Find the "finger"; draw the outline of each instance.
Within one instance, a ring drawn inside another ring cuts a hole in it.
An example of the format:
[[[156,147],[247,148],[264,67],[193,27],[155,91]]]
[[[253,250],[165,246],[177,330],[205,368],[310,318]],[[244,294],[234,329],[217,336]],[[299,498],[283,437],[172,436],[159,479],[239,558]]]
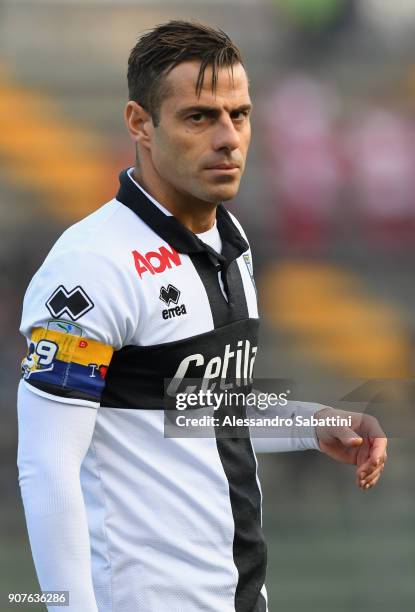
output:
[[[381,473],[379,473],[372,481],[367,483],[362,487],[360,488],[365,491],[370,489],[374,487],[378,482],[381,476]]]
[[[371,473],[364,476],[366,477],[362,478],[358,478],[359,482],[359,486],[363,487],[368,484],[372,483],[376,478],[382,474],[384,467],[383,463]]]
[[[385,460],[386,451],[387,445],[387,441],[386,437],[384,438],[374,438],[373,441],[371,439],[371,448],[370,457],[372,461],[375,465],[379,465],[383,461]]]
[[[370,445],[368,440],[366,439],[363,444],[358,450],[356,461],[357,469],[357,474],[359,475],[366,474],[374,468],[369,465],[370,449]]]
[[[362,487],[373,479],[376,475],[380,473],[381,467],[377,467],[374,471],[370,472],[365,472],[361,474],[357,473],[356,475],[356,479],[358,486]]]
[[[365,473],[367,474],[372,472],[380,465],[385,462],[385,447],[383,443],[377,443],[374,451],[374,443],[369,445],[368,454],[363,463],[359,465],[359,470],[360,474]]]
[[[372,473],[379,467],[379,463],[375,462],[370,458],[360,466],[359,471],[359,475],[363,476],[363,478],[364,478],[363,474],[368,475]]]
[[[372,474],[366,478],[364,482],[364,486],[366,486],[369,484],[373,484],[373,483],[378,481],[383,472],[384,468],[382,464],[373,474]]]

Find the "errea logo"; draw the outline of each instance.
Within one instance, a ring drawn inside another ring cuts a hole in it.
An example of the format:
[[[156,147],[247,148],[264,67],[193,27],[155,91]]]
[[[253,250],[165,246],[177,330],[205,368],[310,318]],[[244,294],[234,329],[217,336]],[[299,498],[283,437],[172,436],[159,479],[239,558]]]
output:
[[[159,298],[168,306],[171,304],[177,305],[171,308],[167,308],[162,311],[162,316],[165,320],[173,317],[180,316],[187,313],[186,308],[184,304],[178,305],[178,303],[180,296],[180,292],[177,288],[170,284],[166,288],[161,286]]]
[[[74,321],[78,319],[94,308],[94,304],[80,285],[79,285],[68,291],[65,286],[60,285],[47,300],[45,305],[53,317],[58,318],[66,314]]]
[[[176,304],[178,303],[180,296],[180,292],[177,288],[170,284],[169,284],[167,288],[161,286],[160,294],[159,298],[169,306],[171,303]]]
[[[132,253],[136,269],[141,280],[143,273],[150,272],[152,275],[164,272],[167,268],[171,269],[172,265],[179,266],[182,264],[179,253],[174,248],[170,247],[170,249],[162,245],[157,251],[150,251],[144,254],[144,255],[135,250]]]

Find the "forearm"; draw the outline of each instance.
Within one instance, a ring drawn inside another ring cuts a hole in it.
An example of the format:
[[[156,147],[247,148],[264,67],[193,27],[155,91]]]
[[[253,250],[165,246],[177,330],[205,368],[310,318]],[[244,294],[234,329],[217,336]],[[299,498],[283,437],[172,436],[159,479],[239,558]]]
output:
[[[78,505],[73,504],[71,509],[61,512],[46,514],[35,514],[28,499],[31,486],[22,488],[22,494],[25,510],[26,521],[33,558],[40,587],[42,591],[69,591],[69,606],[66,610],[73,611],[98,612],[92,583],[89,539],[84,509]],[[50,606],[48,611],[59,611],[62,607]],[[33,489],[38,485],[33,481]]]
[[[94,409],[57,402],[36,396],[22,385],[19,389],[18,408],[19,441],[18,456],[19,483],[24,507],[31,548],[41,590],[69,590],[69,611],[97,612],[91,573],[90,545],[86,513],[80,481],[80,466],[90,444],[96,416]],[[52,606],[47,610],[60,610],[60,607]]]

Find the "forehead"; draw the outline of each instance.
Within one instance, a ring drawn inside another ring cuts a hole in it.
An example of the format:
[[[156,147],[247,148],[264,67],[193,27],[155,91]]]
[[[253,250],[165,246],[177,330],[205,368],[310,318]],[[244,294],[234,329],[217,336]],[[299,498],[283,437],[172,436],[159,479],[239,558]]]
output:
[[[200,65],[199,61],[188,61],[177,65],[166,77],[165,83],[168,87],[169,93],[166,103],[172,106],[179,107],[187,106],[193,103],[217,106],[225,103],[230,104],[250,103],[248,78],[244,67],[238,63],[233,66],[233,71],[229,67],[218,68],[216,90],[212,93],[212,66],[207,66],[204,76],[203,86],[199,98],[196,93],[196,87]]]

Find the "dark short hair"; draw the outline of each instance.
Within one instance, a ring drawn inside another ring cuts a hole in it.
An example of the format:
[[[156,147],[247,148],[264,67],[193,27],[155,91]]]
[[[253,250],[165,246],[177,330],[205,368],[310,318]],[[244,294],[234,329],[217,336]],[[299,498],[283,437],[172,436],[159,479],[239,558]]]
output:
[[[212,66],[212,92],[216,89],[219,68],[227,67],[232,71],[234,64],[240,63],[244,66],[240,51],[227,34],[221,30],[195,21],[172,20],[164,24],[159,25],[142,36],[131,51],[128,62],[128,81],[129,99],[137,102],[151,115],[155,126],[159,121],[159,113],[162,101],[170,93],[163,79],[174,67],[183,62],[193,60],[201,60],[200,68],[196,85],[196,93],[199,97],[203,85],[206,66]]]

